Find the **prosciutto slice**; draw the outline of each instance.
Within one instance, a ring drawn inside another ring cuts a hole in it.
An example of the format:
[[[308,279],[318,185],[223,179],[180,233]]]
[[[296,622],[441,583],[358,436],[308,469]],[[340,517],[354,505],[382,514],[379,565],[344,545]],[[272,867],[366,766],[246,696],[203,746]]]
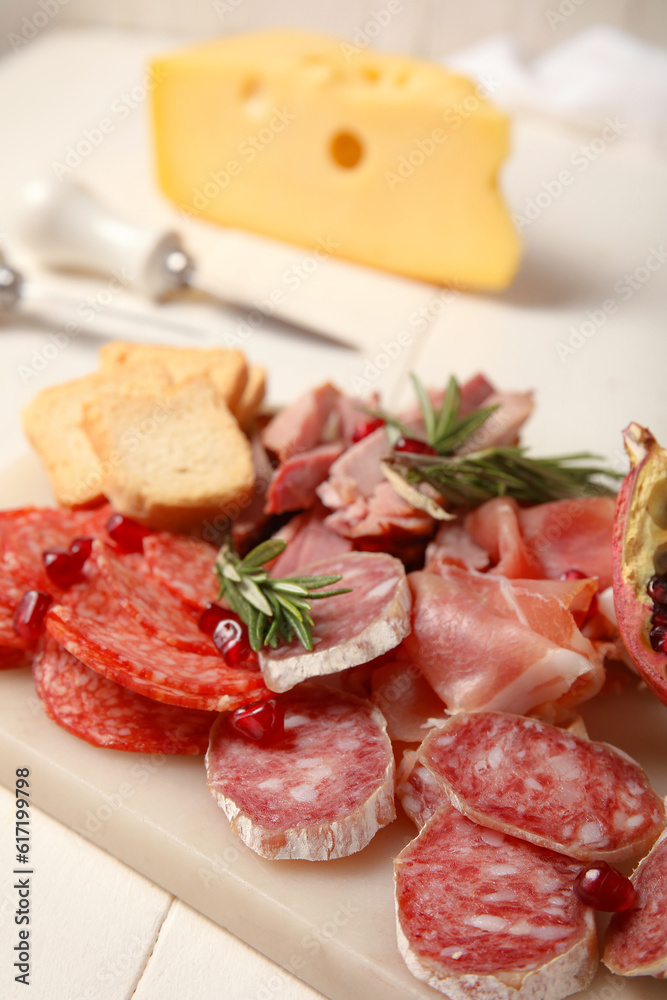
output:
[[[410,594],[403,565],[399,560],[382,553],[350,552],[339,557],[315,563],[303,569],[309,575],[341,575],[342,579],[335,588],[350,588],[352,592],[321,600],[314,601],[311,613],[313,620],[312,632],[314,648],[309,652],[298,643],[284,644],[275,649],[264,647],[258,655],[267,688],[282,693],[308,677],[334,673],[371,660],[397,646],[410,629]]]
[[[626,976],[652,976],[663,980],[667,975],[667,833],[663,833],[650,852],[642,861],[631,877],[637,894],[635,905],[632,909],[614,914],[608,927],[605,939],[603,962],[614,973]]]
[[[368,703],[345,692],[320,689],[307,685],[279,699],[285,711],[285,738],[265,749],[234,733],[223,714],[214,726],[206,762],[209,789],[243,841],[264,858],[279,859],[327,860],[346,856],[363,849],[379,829],[395,819],[393,795],[393,754],[381,713]]]
[[[330,444],[324,444],[285,460],[276,470],[270,484],[266,499],[265,510],[266,514],[278,514],[310,508],[317,502],[316,488],[326,479],[332,464],[341,454],[343,450],[342,444],[335,442]]]
[[[452,1000],[559,1000],[588,986],[597,969],[597,944],[593,912],[578,901],[571,887],[581,865],[567,857],[475,824],[448,805],[439,809],[395,860],[397,928],[399,950],[412,974]]]
[[[446,716],[445,705],[425,679],[417,666],[409,661],[391,660],[376,668],[373,672],[371,680],[371,699],[381,710],[387,721],[388,730],[391,740],[420,743],[431,728],[443,721]]]
[[[555,592],[549,593],[550,583],[543,581],[509,581],[501,577],[468,573],[453,566],[443,566],[440,575],[426,572],[410,573],[408,578],[413,598],[412,631],[403,645],[407,655],[414,661],[450,711],[494,709],[522,713],[557,703],[560,709],[569,708],[598,692],[604,680],[601,656],[579,630],[567,605],[567,582],[556,584]]]
[[[665,826],[665,809],[640,766],[625,754],[606,744],[595,742],[534,719],[501,713],[482,712],[453,716],[425,739],[419,751],[419,760],[432,772],[455,807],[474,821],[586,862],[595,860],[618,861],[647,850]]]

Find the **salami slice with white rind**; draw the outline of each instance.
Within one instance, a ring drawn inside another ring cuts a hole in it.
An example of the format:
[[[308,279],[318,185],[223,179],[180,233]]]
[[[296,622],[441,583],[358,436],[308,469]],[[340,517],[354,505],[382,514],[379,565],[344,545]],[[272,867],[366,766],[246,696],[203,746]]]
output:
[[[337,557],[312,564],[299,570],[299,575],[341,575],[342,579],[333,588],[351,588],[351,592],[322,600],[314,600],[311,613],[314,623],[312,629],[314,648],[310,653],[297,642],[260,650],[259,661],[268,688],[277,692],[284,692],[306,678],[334,673],[371,660],[397,646],[410,629],[411,598],[402,561],[383,553],[349,552]]]
[[[614,914],[607,929],[603,959],[604,964],[614,973],[625,976],[652,976],[663,980],[667,975],[667,833],[663,833],[647,857],[643,859],[631,877],[637,893],[635,904],[632,909]]]
[[[665,809],[641,767],[627,755],[607,744],[590,741],[538,720],[504,713],[484,712],[456,715],[426,737],[419,751],[419,760],[431,770],[456,808],[474,821],[584,861],[603,860],[614,862],[643,852],[655,841],[665,825]]]
[[[207,748],[210,729],[217,713],[162,704],[127,689],[91,670],[48,636],[34,661],[34,675],[37,693],[49,716],[63,728],[95,746],[131,752],[181,755],[203,754]]]
[[[347,856],[364,848],[379,829],[395,819],[393,792],[393,754],[382,715],[375,707],[353,695],[305,686],[280,698],[285,714],[285,737],[266,749],[233,732],[224,715],[214,725],[206,759],[208,787],[244,843],[264,858],[275,859],[327,860]]]
[[[571,887],[581,866],[570,858],[475,824],[447,805],[437,811],[417,836],[395,859],[397,926],[399,950],[411,973],[452,1000],[559,1000],[588,986],[597,969],[597,943],[593,911],[578,901]]]
[[[420,830],[439,808],[449,804],[448,798],[433,775],[419,760],[415,750],[405,750],[397,773],[396,784],[396,794],[409,818],[410,818]]]
[[[71,653],[93,670],[138,693],[161,702],[209,711],[225,711],[266,698],[269,694],[258,671],[228,666],[221,656],[197,654],[166,645],[155,635],[147,631],[136,618],[126,613],[116,601],[97,571],[83,584],[70,588],[61,604],[53,605],[46,615],[46,630]]]

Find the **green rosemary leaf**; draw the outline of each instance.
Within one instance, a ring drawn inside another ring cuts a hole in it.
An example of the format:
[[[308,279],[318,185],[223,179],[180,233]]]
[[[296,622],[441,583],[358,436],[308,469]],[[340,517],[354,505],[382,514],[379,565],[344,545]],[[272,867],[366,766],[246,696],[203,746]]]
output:
[[[256,652],[265,645],[275,648],[280,641],[291,642],[296,636],[308,650],[313,649],[312,632],[313,620],[310,614],[312,600],[350,591],[342,590],[313,593],[338,582],[341,575],[300,576],[292,578],[272,579],[262,566],[284,550],[285,542],[278,540],[269,540],[256,547],[241,561],[229,539],[219,550],[215,566],[219,584],[219,597],[226,599],[230,607],[247,626],[250,644]]]
[[[460,388],[456,379],[453,375],[450,380],[442,402],[441,407],[436,419],[433,439],[429,438],[429,442],[439,451],[438,442],[450,434],[455,424],[460,406]]]
[[[469,441],[480,429],[498,408],[497,406],[480,408],[463,418],[436,440],[434,446],[440,455],[447,455],[453,453]]]
[[[437,419],[429,394],[421,381],[416,374],[410,373],[410,378],[421,411],[426,433],[427,440],[432,443],[436,436],[437,432]]]

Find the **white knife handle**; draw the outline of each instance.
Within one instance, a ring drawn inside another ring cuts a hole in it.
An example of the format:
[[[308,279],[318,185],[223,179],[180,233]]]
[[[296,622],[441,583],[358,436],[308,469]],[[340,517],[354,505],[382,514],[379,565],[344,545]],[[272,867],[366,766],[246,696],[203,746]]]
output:
[[[45,265],[50,267],[115,275],[127,284],[155,299],[160,299],[172,292],[188,285],[193,265],[177,233],[126,222],[98,202],[89,191],[73,181],[37,180],[25,188],[21,207],[17,219],[17,234]]]

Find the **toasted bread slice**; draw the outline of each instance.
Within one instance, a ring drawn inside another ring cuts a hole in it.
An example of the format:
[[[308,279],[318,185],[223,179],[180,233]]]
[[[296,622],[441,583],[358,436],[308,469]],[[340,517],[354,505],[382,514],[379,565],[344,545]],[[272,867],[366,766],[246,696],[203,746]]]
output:
[[[84,405],[82,426],[94,451],[106,470],[105,493],[117,510],[153,528],[180,531],[198,531],[208,519],[233,517],[249,500],[254,482],[254,471],[249,442],[213,384],[207,379],[194,380],[172,387],[158,397],[150,395],[129,397],[114,393],[104,393]]]
[[[81,425],[83,406],[104,391],[113,391],[123,396],[149,392],[157,393],[165,390],[172,382],[163,370],[149,369],[145,366],[138,366],[126,374],[103,376],[96,373],[42,390],[21,412],[24,432],[44,463],[56,502],[63,507],[89,507],[101,502],[104,497],[104,471]]]
[[[251,423],[264,398],[266,390],[266,371],[263,367],[253,364],[248,367],[248,380],[236,410],[237,420],[241,426],[246,427]]]
[[[118,341],[113,341],[100,349],[100,371],[105,374],[118,374],[138,365],[164,369],[174,384],[180,384],[193,378],[208,377],[214,384],[220,396],[230,410],[235,414],[248,380],[248,368],[244,354],[236,348],[187,348],[149,345]]]

